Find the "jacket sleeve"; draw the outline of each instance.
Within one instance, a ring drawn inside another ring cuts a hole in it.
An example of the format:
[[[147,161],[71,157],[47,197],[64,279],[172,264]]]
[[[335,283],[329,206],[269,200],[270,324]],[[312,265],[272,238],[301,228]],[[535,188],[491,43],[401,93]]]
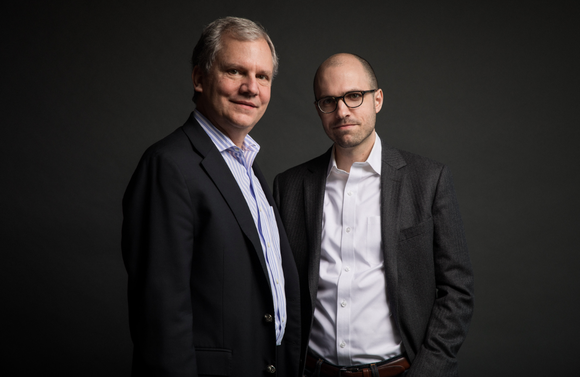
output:
[[[474,302],[474,292],[473,275],[457,201],[453,187],[451,173],[447,167],[443,167],[437,185],[431,211],[433,220],[433,253],[437,294],[423,342],[415,357],[407,377],[428,376],[432,377],[439,376],[458,376],[457,353],[465,338],[472,315]]]
[[[196,362],[192,336],[192,310],[190,280],[193,245],[193,219],[191,201],[187,187],[177,164],[168,157],[161,154],[146,152],[139,164],[127,188],[123,201],[123,212],[122,249],[125,266],[128,273],[128,293],[130,332],[134,344],[133,367],[132,376],[197,376]]]

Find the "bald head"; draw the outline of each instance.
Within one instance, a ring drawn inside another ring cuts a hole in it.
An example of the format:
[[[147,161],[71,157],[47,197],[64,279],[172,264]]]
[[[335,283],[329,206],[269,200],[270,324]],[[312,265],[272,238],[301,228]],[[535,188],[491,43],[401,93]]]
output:
[[[345,53],[340,53],[331,56],[322,63],[317,70],[314,79],[314,83],[313,83],[315,98],[318,98],[319,94],[318,90],[320,78],[326,69],[333,67],[345,66],[345,68],[352,63],[358,63],[363,69],[367,77],[369,85],[369,89],[378,89],[378,82],[374,70],[368,61],[361,57],[355,54]]]

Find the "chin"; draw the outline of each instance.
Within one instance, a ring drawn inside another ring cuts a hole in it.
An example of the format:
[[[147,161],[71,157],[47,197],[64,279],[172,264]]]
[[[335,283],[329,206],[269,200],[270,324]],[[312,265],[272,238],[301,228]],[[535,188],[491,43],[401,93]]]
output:
[[[253,127],[257,122],[258,121],[254,119],[240,118],[234,118],[229,121],[234,125],[239,128],[244,128]]]
[[[355,139],[349,138],[337,138],[336,142],[340,147],[345,148],[350,148],[355,147],[361,143],[360,141]]]

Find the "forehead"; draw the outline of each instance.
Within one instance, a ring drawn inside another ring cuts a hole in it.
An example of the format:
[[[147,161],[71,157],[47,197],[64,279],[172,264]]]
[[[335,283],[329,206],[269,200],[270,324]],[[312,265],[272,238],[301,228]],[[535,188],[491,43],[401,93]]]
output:
[[[322,68],[317,77],[317,91],[319,96],[335,96],[342,95],[346,92],[354,90],[368,90],[370,84],[368,75],[361,63],[356,60],[350,60],[339,63],[341,64],[330,65]]]
[[[221,48],[217,53],[215,62],[220,65],[252,66],[260,70],[273,71],[273,63],[271,51],[266,40],[262,38],[251,41],[244,41],[236,39],[230,36],[223,36],[221,42]]]

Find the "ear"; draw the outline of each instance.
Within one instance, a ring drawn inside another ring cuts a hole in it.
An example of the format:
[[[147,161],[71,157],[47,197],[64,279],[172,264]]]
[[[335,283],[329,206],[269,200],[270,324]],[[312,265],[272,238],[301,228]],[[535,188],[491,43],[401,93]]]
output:
[[[193,69],[192,74],[192,78],[194,90],[197,92],[203,92],[203,74],[202,70],[199,66],[195,66]]]
[[[375,109],[376,113],[379,113],[382,108],[383,102],[384,96],[383,98],[383,93],[381,89],[379,89],[374,93],[374,97]]]

